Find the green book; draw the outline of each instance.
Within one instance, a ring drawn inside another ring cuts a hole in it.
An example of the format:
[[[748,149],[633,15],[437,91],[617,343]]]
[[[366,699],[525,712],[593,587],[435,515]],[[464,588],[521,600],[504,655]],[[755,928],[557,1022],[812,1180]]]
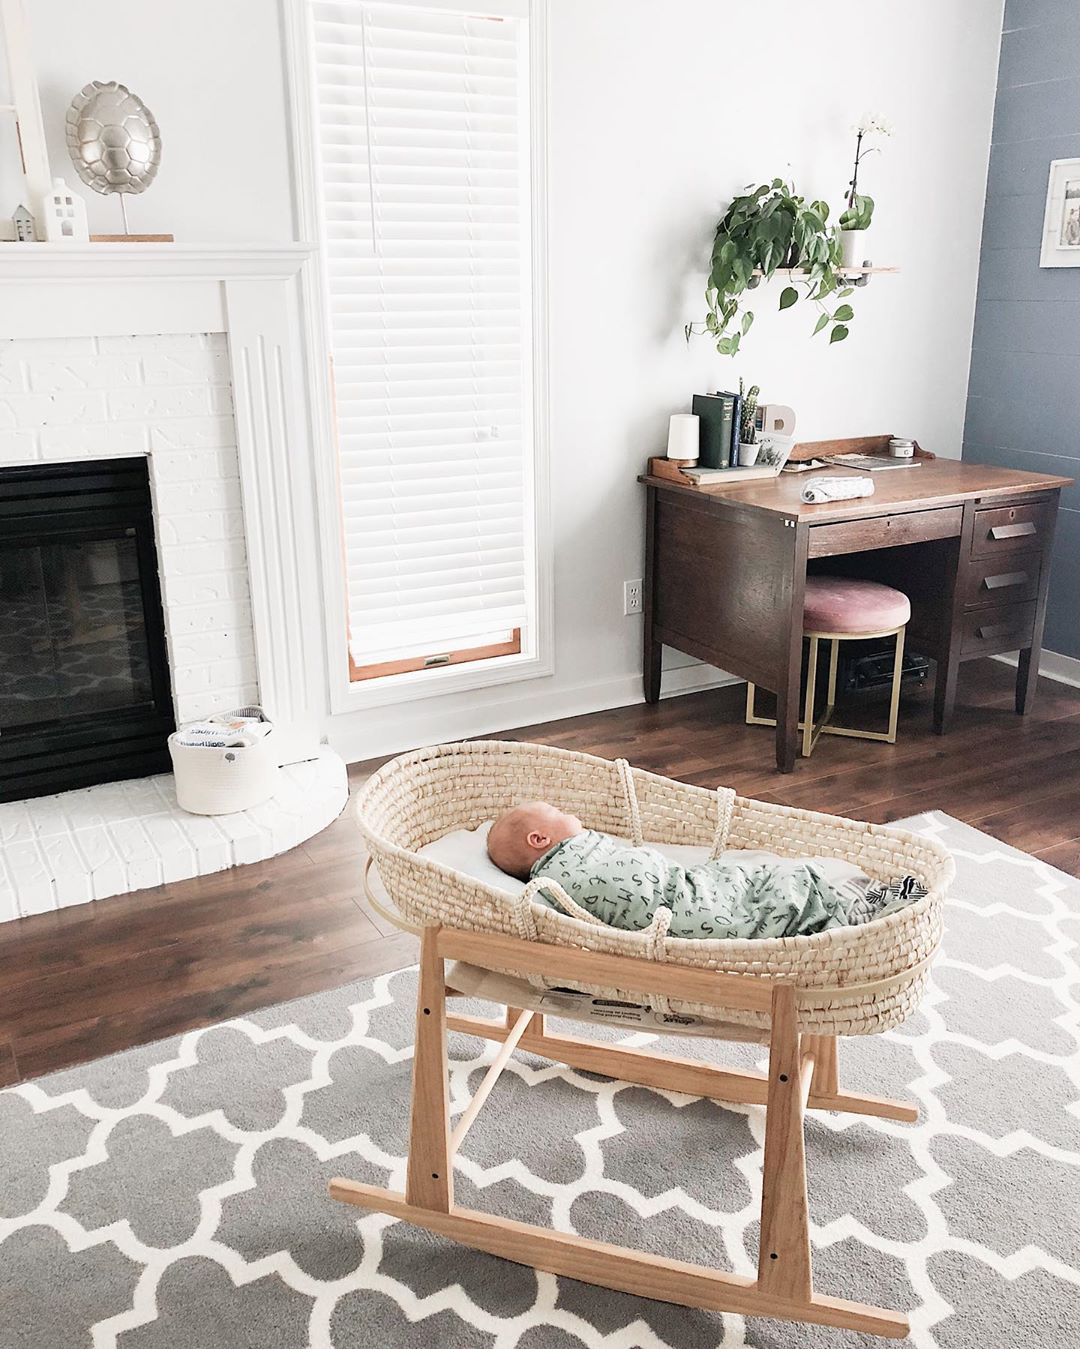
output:
[[[692,401],[692,412],[699,417],[699,467],[714,469],[726,468],[730,466],[735,396],[729,393],[719,393],[715,395],[694,395]]]

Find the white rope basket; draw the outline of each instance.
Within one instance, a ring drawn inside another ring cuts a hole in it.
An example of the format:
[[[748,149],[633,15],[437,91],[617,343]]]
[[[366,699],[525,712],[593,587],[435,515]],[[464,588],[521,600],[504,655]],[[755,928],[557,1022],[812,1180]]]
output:
[[[390,896],[408,925],[443,925],[703,969],[784,979],[797,985],[801,1030],[814,1034],[871,1034],[899,1025],[917,1008],[941,934],[943,901],[954,871],[952,858],[938,842],[905,831],[735,796],[728,788],[714,792],[583,753],[517,742],[484,741],[441,745],[402,755],[383,766],[363,787],[357,797],[358,823]],[[515,804],[543,798],[580,817],[588,829],[662,843],[728,849],[763,849],[788,857],[820,856],[846,859],[881,881],[913,874],[929,889],[925,898],[876,922],[797,937],[723,940],[669,938],[666,909],[646,932],[626,932],[600,923],[560,894],[576,917],[531,902],[531,886],[524,897],[513,896],[427,858],[417,850],[453,829],[474,829]],[[655,1009],[716,1018],[715,1006],[652,999]],[[724,1015],[735,1023],[767,1032],[768,1013],[732,1010]],[[642,1002],[640,993],[576,983],[587,992]]]
[[[277,757],[277,739],[273,727],[252,744],[229,746],[186,745],[181,742],[182,731],[174,732],[167,741],[172,761],[178,805],[190,813],[205,815],[229,814],[251,809],[272,797],[281,785],[281,773]],[[268,721],[260,706],[245,706],[217,716],[211,720],[227,721],[235,717],[250,717]]]

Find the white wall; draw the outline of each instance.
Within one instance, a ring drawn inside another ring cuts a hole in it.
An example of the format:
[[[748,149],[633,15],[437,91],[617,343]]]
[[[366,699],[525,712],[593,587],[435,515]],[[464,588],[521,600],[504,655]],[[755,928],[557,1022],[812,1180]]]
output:
[[[938,453],[959,456],[1001,19],[1001,0],[909,0],[903,5],[846,0],[594,0],[550,0],[550,273],[551,423],[556,572],[555,677],[327,720],[331,742],[351,758],[640,699],[640,620],[622,616],[622,581],[642,573],[642,491],[633,478],[663,441],[668,412],[688,407],[691,393],[744,379],[761,384],[764,397],[796,407],[800,439],[880,432],[907,433]],[[160,180],[132,210],[133,227],[170,230],[183,240],[280,238],[291,230],[278,8],[274,0],[29,0],[54,161],[67,165],[60,143],[63,107],[89,77],[123,79],[148,102],[161,124],[165,150]],[[780,286],[759,290],[758,320],[738,360],[721,359],[703,339],[686,348],[681,326],[704,311],[701,295],[712,230],[732,194],[748,182],[791,173],[804,192],[840,204],[850,169],[853,121],[867,108],[892,120],[897,134],[865,163],[861,185],[878,200],[873,256],[902,270],[855,293],[856,316],[848,342],[832,348],[809,336],[815,314],[808,308],[773,314]],[[98,203],[94,225],[114,220],[107,203]]]
[[[158,176],[147,192],[126,200],[131,231],[173,233],[179,241],[280,240],[293,237],[282,47],[277,0],[23,0],[31,31],[52,173],[64,177],[87,201],[91,232],[119,232],[122,228],[118,201],[93,192],[78,180],[66,149],[63,117],[73,96],[90,80],[119,80],[145,101],[158,123],[162,138],[162,161]],[[24,195],[9,118],[0,118],[0,238],[10,237],[8,217]],[[7,56],[0,56],[0,102],[4,102]]]
[[[880,432],[908,434],[939,454],[960,454],[1001,15],[1000,1],[910,0],[903,5],[828,0],[812,7],[796,0],[550,0],[549,171],[551,410],[556,573],[556,673],[554,678],[381,711],[378,717],[336,717],[332,737],[351,756],[640,700],[640,620],[622,616],[622,580],[642,575],[643,492],[633,478],[662,444],[670,411],[688,408],[691,392],[733,385],[740,375],[798,411],[798,436],[809,439]],[[864,163],[861,184],[879,203],[872,253],[901,274],[877,279],[850,300],[857,312],[847,343],[831,347],[809,335],[817,312],[808,307],[775,314],[780,284],[758,290],[757,321],[740,358],[720,358],[704,339],[685,345],[682,324],[703,313],[704,270],[716,221],[733,193],[749,182],[791,173],[805,194],[841,203],[855,146],[851,125],[866,108],[892,120],[896,135]]]

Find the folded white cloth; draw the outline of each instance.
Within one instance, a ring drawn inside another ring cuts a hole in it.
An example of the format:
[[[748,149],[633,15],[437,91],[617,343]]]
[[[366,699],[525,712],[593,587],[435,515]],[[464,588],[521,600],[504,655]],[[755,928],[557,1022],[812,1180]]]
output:
[[[808,480],[803,486],[800,493],[803,503],[814,504],[870,496],[875,492],[874,481],[868,476],[850,476],[844,477],[824,476]]]
[[[233,712],[214,715],[204,721],[188,724],[180,729],[176,737],[176,742],[182,745],[212,748],[238,748],[247,747],[257,742],[272,730],[272,723],[261,716],[247,715],[249,708]]]
[[[177,734],[176,743],[190,747],[225,748],[235,748],[246,747],[254,742],[255,738],[240,728],[235,728],[220,723],[204,722],[191,724],[182,728]]]

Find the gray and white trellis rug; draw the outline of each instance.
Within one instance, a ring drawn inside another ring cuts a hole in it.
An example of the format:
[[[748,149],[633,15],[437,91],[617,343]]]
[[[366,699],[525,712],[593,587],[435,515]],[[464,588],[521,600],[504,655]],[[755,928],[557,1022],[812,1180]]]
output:
[[[325,1182],[337,1174],[403,1189],[415,975],[403,970],[0,1092],[0,1342],[8,1349],[548,1349],[789,1349],[879,1343],[848,1333],[688,1311],[538,1274],[328,1200]],[[841,1045],[841,1071],[854,1088],[916,1098],[923,1114],[916,1127],[844,1116],[812,1115],[807,1144],[817,1281],[822,1291],[909,1311],[918,1349],[1075,1349],[1080,1331],[1080,883],[939,813],[910,823],[946,841],[959,863],[945,947],[921,1013],[897,1032]],[[764,1113],[611,1082],[517,1055],[467,1139],[455,1176],[460,1203],[753,1274]],[[494,1050],[454,1037],[453,1104],[460,1110]],[[760,1062],[763,1051],[682,1040],[677,1051]]]

